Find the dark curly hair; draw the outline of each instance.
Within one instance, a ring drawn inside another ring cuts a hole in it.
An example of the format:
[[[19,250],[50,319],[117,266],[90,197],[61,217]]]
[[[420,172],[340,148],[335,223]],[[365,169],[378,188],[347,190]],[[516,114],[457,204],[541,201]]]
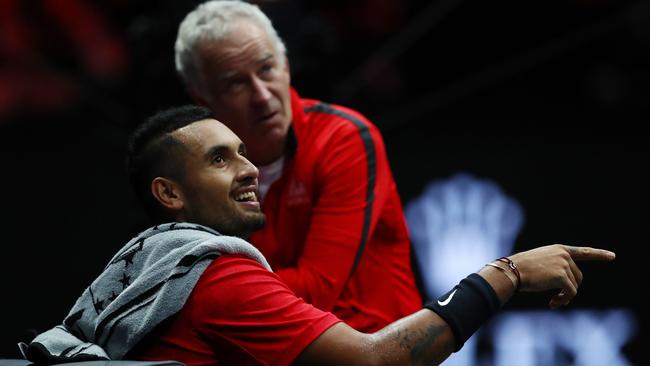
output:
[[[150,190],[151,181],[155,178],[161,176],[177,180],[183,179],[184,171],[184,163],[183,158],[185,151],[183,143],[173,137],[172,132],[200,120],[214,118],[213,113],[207,108],[194,105],[185,105],[160,111],[148,118],[134,130],[129,139],[127,147],[126,165],[128,177],[136,195],[149,215],[156,219],[169,219],[158,202],[153,196]]]

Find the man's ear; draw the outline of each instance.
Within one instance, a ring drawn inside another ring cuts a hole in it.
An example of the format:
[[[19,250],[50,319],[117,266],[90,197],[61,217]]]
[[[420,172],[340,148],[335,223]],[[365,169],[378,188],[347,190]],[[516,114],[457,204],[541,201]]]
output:
[[[290,81],[291,75],[290,69],[290,65],[288,57],[285,54],[284,59],[285,57],[285,62],[284,66]]]
[[[170,210],[177,212],[184,208],[184,199],[180,187],[177,183],[170,179],[162,177],[157,177],[152,180],[151,187],[151,191],[156,200],[159,201],[162,206]]]

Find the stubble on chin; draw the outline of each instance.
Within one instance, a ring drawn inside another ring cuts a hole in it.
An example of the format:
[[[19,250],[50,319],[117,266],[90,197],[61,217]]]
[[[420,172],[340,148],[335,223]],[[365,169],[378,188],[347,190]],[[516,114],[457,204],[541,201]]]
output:
[[[266,219],[264,214],[260,212],[260,213],[255,215],[247,219],[244,224],[245,227],[242,230],[242,238],[247,239],[255,231],[260,229],[264,227],[266,223]]]
[[[264,227],[266,223],[266,219],[263,213],[259,212],[259,213],[245,215],[234,218],[226,225],[222,226],[221,230],[216,230],[226,235],[234,236],[246,239],[255,231]]]

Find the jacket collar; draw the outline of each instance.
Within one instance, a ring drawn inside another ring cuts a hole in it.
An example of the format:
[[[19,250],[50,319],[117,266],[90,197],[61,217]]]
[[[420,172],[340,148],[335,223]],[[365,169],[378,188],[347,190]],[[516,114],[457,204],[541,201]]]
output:
[[[289,128],[287,136],[286,145],[287,158],[291,158],[294,156],[298,146],[298,142],[296,134],[296,126],[300,129],[304,119],[304,112],[302,104],[300,97],[294,88],[290,86],[290,91],[292,114],[292,122]]]

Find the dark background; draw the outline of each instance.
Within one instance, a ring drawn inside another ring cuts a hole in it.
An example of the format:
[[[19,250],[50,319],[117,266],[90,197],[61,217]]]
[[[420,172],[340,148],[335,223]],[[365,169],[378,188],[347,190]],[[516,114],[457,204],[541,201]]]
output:
[[[647,362],[648,303],[641,299],[648,288],[649,197],[647,124],[650,116],[650,4],[646,1],[583,0],[506,2],[358,0],[354,1],[280,1],[258,2],[270,15],[289,49],[293,84],[303,96],[351,106],[368,116],[383,132],[393,171],[404,203],[419,195],[429,180],[446,178],[461,171],[498,182],[507,194],[521,202],[527,218],[514,250],[518,251],[556,242],[597,246],[617,251],[615,263],[584,263],[585,282],[572,308],[629,308],[635,312],[639,323],[636,337],[623,351],[635,365]],[[157,109],[190,102],[173,68],[173,44],[178,23],[199,1],[100,1],[6,0],[0,4],[0,190],[2,261],[0,276],[0,357],[18,357],[15,343],[61,322],[77,296],[127,240],[145,226],[144,216],[128,187],[123,170],[124,141],[134,126]],[[523,294],[509,307],[527,309],[544,308],[545,298]]]

